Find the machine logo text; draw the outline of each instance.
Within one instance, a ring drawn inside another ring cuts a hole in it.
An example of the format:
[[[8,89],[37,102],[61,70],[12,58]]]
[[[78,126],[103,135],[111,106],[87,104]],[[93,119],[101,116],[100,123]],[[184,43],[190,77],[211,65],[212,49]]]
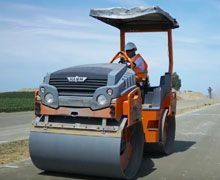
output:
[[[71,82],[83,82],[88,78],[86,77],[82,77],[77,76],[73,77],[67,77],[68,81]]]

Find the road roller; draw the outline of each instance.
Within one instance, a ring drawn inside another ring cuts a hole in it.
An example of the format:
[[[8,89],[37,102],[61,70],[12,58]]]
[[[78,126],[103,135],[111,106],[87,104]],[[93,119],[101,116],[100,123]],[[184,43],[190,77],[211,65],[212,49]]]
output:
[[[136,7],[131,9],[119,8],[95,9],[90,10],[90,16],[119,29],[120,35],[120,50],[115,56],[106,63],[81,65],[67,68],[50,73],[45,76],[43,82],[35,92],[35,113],[36,117],[33,121],[29,139],[29,148],[31,160],[36,167],[45,171],[67,173],[125,179],[132,179],[136,177],[142,161],[144,153],[151,149],[155,152],[167,155],[173,152],[175,135],[176,94],[172,90],[173,57],[172,34],[172,30],[179,27],[177,21],[166,12],[158,7]],[[167,36],[169,66],[167,71],[160,78],[159,86],[150,86],[147,82],[149,76],[147,71],[138,71],[136,63],[125,53],[126,33],[161,32]]]

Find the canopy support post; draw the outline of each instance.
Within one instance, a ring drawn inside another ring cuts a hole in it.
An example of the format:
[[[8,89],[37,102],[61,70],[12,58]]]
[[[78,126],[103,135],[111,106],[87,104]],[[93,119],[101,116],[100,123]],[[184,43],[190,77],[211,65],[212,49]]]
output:
[[[172,31],[170,28],[168,31],[168,47],[169,61],[169,72],[172,76],[173,72],[173,48],[172,35]]]
[[[121,30],[120,31],[120,51],[125,51],[125,31]]]

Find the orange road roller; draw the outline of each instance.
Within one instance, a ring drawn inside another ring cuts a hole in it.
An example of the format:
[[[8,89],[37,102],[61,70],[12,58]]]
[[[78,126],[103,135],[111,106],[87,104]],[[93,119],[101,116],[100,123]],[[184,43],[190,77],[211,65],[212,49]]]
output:
[[[176,95],[172,90],[173,57],[172,36],[172,30],[179,27],[178,22],[166,12],[158,7],[137,7],[130,9],[120,8],[92,9],[89,15],[120,30],[120,50],[109,63],[82,65],[59,70],[45,76],[43,82],[35,93],[35,113],[36,117],[32,123],[29,141],[30,156],[35,166],[41,170],[59,172],[116,178],[131,179],[136,176],[143,158],[144,148],[147,152],[150,148],[157,152],[164,154],[171,154],[174,148],[175,130]],[[161,76],[159,85],[152,88],[149,84],[145,83],[148,79],[148,71],[137,71],[137,64],[128,55],[125,51],[125,45],[126,33],[135,33],[138,32],[164,32],[167,34],[169,63],[168,72]]]

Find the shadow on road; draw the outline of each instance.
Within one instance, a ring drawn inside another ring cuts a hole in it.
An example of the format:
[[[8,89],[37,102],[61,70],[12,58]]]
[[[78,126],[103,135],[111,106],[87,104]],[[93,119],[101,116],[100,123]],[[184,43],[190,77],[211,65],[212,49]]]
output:
[[[156,159],[163,158],[164,156],[157,154],[148,152],[147,155],[145,152],[145,154],[142,161],[141,166],[138,173],[136,178],[135,179],[142,177],[144,177],[150,174],[156,170],[157,170],[154,163],[152,159]],[[48,172],[44,171],[38,174],[40,175],[47,176],[51,176],[63,178],[79,179],[90,180],[102,180],[103,178],[103,177],[88,176],[73,174],[60,173],[52,172]],[[175,142],[175,146],[174,153],[182,152],[186,151],[197,142],[193,141],[182,141],[178,140],[176,141]],[[109,179],[110,180],[110,178],[105,178],[107,180]]]
[[[51,176],[59,178],[66,178],[75,179],[92,180],[101,180],[105,179],[106,180],[112,180],[112,178],[107,178],[92,176],[81,175],[75,174],[60,173],[44,171],[40,173],[39,174],[39,175],[48,176],[52,177]],[[137,178],[142,177],[146,176],[151,173],[156,169],[154,166],[154,162],[149,158],[144,156],[142,161],[141,166],[137,175],[135,179],[139,179]]]
[[[62,178],[63,180],[63,178],[67,179],[65,178],[72,179],[76,179],[91,180],[103,180],[103,177],[90,176],[82,175],[74,174],[62,173],[54,172],[44,171],[38,174],[40,175],[54,177]],[[104,179],[108,180],[112,180],[113,179],[107,178]]]
[[[158,145],[151,144],[147,144],[146,146],[145,144],[145,150],[144,148],[145,153],[144,154],[151,158],[161,158],[165,156],[159,151],[158,150]],[[176,140],[174,146],[174,151],[173,153],[183,152],[187,150],[197,142],[193,141],[184,141]]]
[[[155,165],[151,158],[147,156],[144,156],[142,162],[141,166],[137,175],[136,179],[142,177],[144,177],[156,170],[155,166],[154,168]]]
[[[148,175],[157,169],[152,159],[157,159],[165,157],[165,155],[163,155],[155,153],[148,151],[147,152],[145,148],[145,154],[143,158],[142,164],[138,174],[137,177],[144,177]],[[179,140],[175,141],[174,153],[183,152],[187,150],[197,142],[193,141],[182,141]],[[152,148],[151,150],[155,148],[150,147]]]
[[[174,153],[183,152],[187,150],[192,146],[197,143],[194,141],[181,141],[177,140],[176,142],[175,140],[175,148]]]

